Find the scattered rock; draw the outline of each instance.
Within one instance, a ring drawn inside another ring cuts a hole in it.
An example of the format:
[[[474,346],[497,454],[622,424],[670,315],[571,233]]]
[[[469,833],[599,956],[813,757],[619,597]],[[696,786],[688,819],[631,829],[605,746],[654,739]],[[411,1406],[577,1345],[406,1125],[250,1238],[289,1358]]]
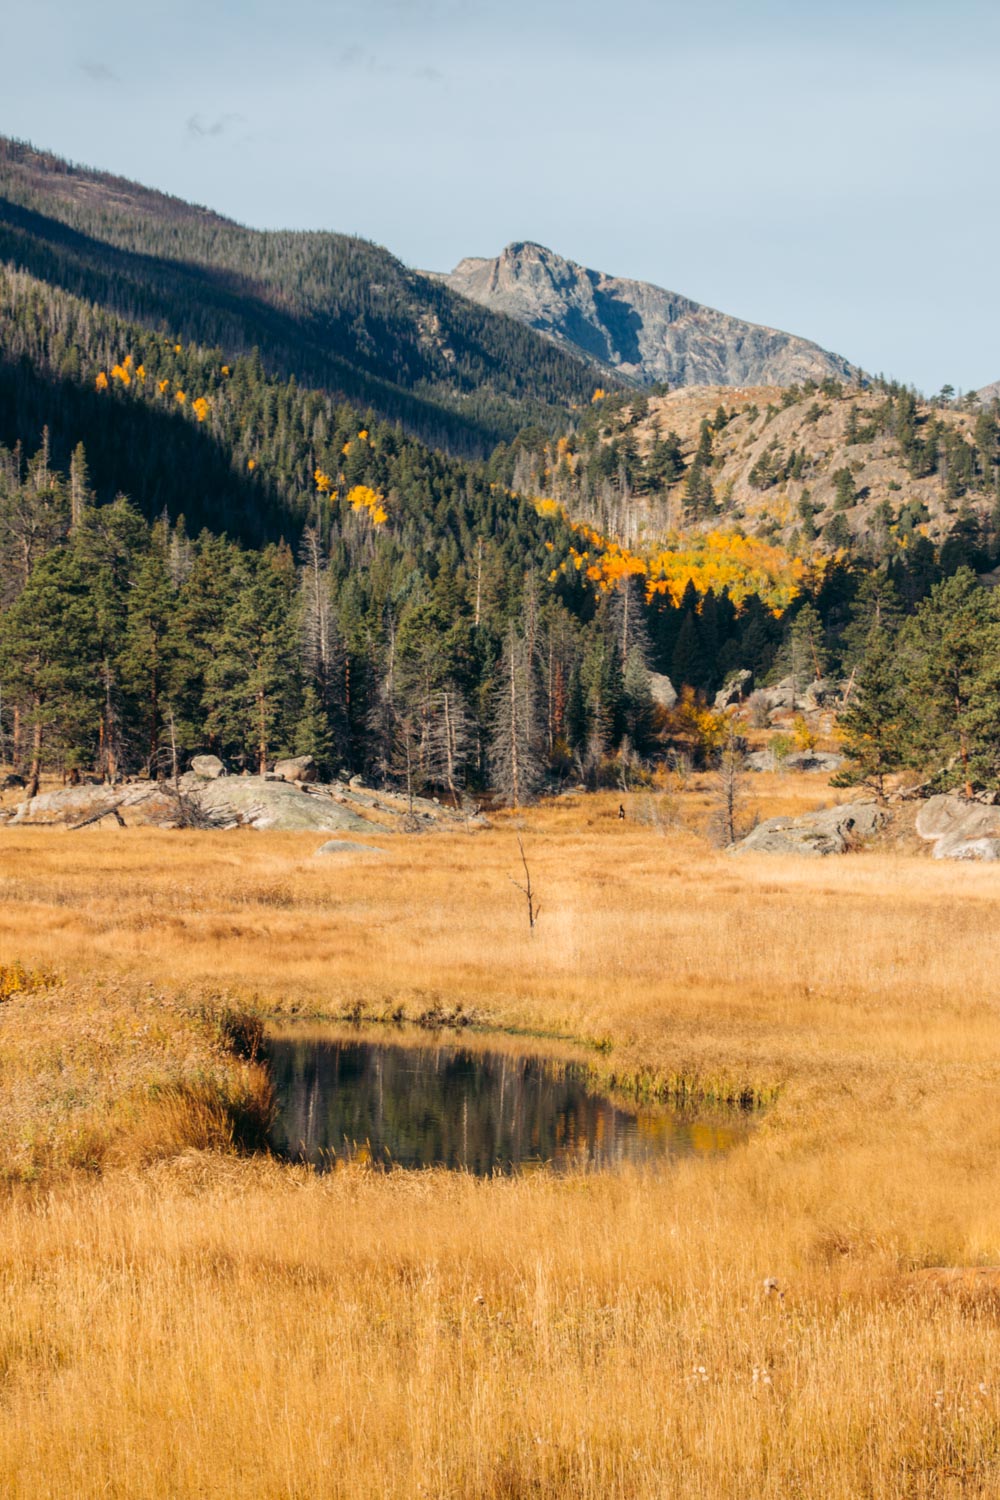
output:
[[[730,848],[729,853],[737,854],[761,852],[816,857],[846,853],[858,840],[871,837],[889,819],[886,810],[873,803],[851,803],[794,818],[774,818],[761,823],[744,839]]]
[[[942,794],[928,799],[919,809],[915,824],[917,835],[933,844],[932,857],[936,859],[949,859],[994,861],[1000,859],[1000,807],[967,801],[954,794]]]
[[[797,700],[796,681],[794,677],[790,676],[783,679],[777,683],[761,689],[764,696],[764,701],[769,711],[794,708]]]
[[[811,713],[840,696],[844,685],[830,678],[814,679],[803,685],[802,681],[793,676],[788,676],[777,683],[759,690],[763,695],[763,701],[769,711],[800,709]]]
[[[349,788],[356,790],[365,790],[365,783],[363,779],[360,775],[354,775],[349,778],[348,783]]]
[[[741,669],[729,676],[724,684],[714,697],[714,709],[720,711],[741,702],[749,691],[753,678],[752,672],[748,669]]]
[[[383,854],[382,850],[375,846],[348,840],[330,840],[319,847],[315,852],[316,857],[323,856],[336,855],[346,853],[368,853]]]
[[[649,677],[649,684],[651,696],[655,704],[667,710],[671,710],[676,705],[678,694],[669,677],[663,674],[650,672]]]
[[[844,764],[844,757],[836,753],[813,751],[792,752],[780,762],[781,768],[800,771],[833,773]],[[747,769],[760,772],[779,770],[779,762],[771,750],[766,749],[749,754],[745,762]]]
[[[273,768],[274,774],[288,782],[299,782],[310,783],[318,781],[318,773],[315,761],[310,754],[278,761]]]
[[[811,681],[802,693],[800,701],[801,707],[807,712],[814,711],[839,695],[839,685],[831,679],[824,678]]]
[[[213,755],[199,755],[192,758],[190,765],[190,770],[195,776],[207,780],[214,780],[226,776],[226,769],[221,759]]]

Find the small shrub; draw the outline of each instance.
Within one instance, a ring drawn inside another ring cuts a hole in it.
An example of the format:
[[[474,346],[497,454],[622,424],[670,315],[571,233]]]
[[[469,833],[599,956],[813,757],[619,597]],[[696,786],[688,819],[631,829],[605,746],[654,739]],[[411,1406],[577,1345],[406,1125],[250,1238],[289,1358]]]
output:
[[[47,989],[57,982],[57,978],[53,973],[38,969],[28,970],[19,962],[7,965],[0,965],[0,1002],[10,999],[14,995]]]
[[[817,742],[816,734],[803,715],[798,714],[793,721],[793,735],[795,747],[798,751],[807,752],[813,750]]]

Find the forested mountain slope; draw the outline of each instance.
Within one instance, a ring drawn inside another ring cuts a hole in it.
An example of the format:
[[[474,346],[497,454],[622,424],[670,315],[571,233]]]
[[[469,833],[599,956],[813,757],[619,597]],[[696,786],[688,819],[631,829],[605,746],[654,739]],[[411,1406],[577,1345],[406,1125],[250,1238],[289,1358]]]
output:
[[[465,258],[444,280],[448,286],[486,307],[507,313],[552,338],[559,346],[586,355],[605,372],[638,385],[790,384],[808,379],[851,378],[860,374],[848,361],[804,339],[724,314],[657,286],[588,269],[535,243],[512,243],[495,259]]]
[[[692,388],[663,395],[622,395],[597,401],[558,444],[527,432],[506,454],[509,482],[564,503],[569,513],[631,546],[665,544],[673,537],[733,528],[779,544],[803,558],[844,551],[882,563],[919,542],[971,554],[994,552],[1000,539],[1000,405],[929,403],[904,388],[877,382],[864,389],[831,381],[792,387]]]
[[[512,319],[474,305],[439,283],[412,272],[385,250],[357,238],[324,232],[264,232],[251,230],[203,209],[106,174],[79,168],[23,144],[0,138],[0,259],[150,329],[238,354],[259,349],[265,369],[373,408],[388,419],[400,419],[423,440],[460,451],[485,453],[500,436],[510,437],[527,419],[552,424],[562,409],[590,398],[594,381],[589,365]]]

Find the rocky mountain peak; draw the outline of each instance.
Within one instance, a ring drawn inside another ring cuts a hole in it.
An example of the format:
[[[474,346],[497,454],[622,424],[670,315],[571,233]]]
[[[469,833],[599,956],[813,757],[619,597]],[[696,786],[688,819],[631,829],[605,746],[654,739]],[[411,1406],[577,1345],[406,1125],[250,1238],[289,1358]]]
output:
[[[533,241],[513,241],[495,258],[464,258],[445,279],[450,288],[493,310],[507,313],[605,369],[638,385],[709,385],[791,384],[809,379],[858,377],[859,371],[846,360],[807,340],[735,318],[654,285],[589,269]]]

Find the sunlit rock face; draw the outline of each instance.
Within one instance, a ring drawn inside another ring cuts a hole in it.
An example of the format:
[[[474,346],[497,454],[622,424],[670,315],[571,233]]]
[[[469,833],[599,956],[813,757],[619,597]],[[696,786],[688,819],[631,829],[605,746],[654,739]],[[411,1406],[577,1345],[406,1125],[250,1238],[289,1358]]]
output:
[[[507,313],[576,352],[580,352],[638,385],[791,385],[808,379],[855,379],[860,372],[846,360],[805,339],[732,317],[651,284],[593,271],[532,242],[516,242],[494,259],[466,258],[444,279],[451,288],[494,311]]]

